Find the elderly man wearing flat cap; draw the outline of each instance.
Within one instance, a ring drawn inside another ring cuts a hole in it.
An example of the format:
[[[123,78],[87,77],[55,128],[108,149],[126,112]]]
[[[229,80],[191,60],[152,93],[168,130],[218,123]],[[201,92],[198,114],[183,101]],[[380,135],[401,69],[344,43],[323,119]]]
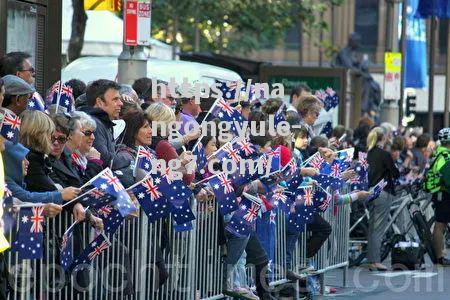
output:
[[[28,101],[32,96],[35,91],[35,88],[19,77],[12,75],[7,75],[2,78],[4,83],[5,93],[3,102],[1,106],[13,112],[14,114],[19,115],[27,108]]]

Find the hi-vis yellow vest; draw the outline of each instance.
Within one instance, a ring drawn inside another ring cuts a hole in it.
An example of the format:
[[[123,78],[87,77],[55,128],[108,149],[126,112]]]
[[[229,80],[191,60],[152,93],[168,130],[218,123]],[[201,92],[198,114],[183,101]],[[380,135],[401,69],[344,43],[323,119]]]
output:
[[[5,188],[5,184],[4,171],[3,160],[0,152],[0,253],[3,252],[9,248],[10,246],[4,235],[3,224],[2,218],[3,216],[3,199]]]

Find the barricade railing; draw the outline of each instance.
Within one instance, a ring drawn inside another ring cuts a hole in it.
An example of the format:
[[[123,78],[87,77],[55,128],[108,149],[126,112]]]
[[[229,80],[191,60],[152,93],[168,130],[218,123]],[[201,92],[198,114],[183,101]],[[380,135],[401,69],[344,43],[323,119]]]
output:
[[[55,218],[47,218],[44,230],[44,260],[20,260],[16,252],[7,251],[7,260],[11,278],[12,288],[8,299],[165,299],[213,299],[223,297],[222,288],[224,247],[220,246],[219,226],[221,222],[218,207],[215,202],[192,203],[197,217],[193,224],[193,230],[176,232],[170,217],[151,223],[141,209],[137,218],[126,219],[116,233],[110,238],[111,246],[99,256],[88,270],[78,271],[67,279],[59,261],[59,247],[63,233],[74,222],[70,213],[64,212]],[[349,209],[347,205],[338,208],[337,215],[332,214],[334,209],[330,209],[322,215],[331,225],[332,233],[312,261],[318,273],[324,273],[331,269],[343,267],[345,277],[348,249]],[[270,285],[275,286],[289,282],[285,277],[286,267],[286,228],[287,215],[277,210],[275,235],[274,256],[269,266]],[[86,223],[81,223],[74,233],[75,238],[73,248],[82,251],[94,237],[95,231]],[[306,267],[310,262],[306,257],[306,243],[308,235],[306,231],[301,234],[294,252],[292,267]],[[169,276],[163,285],[159,286],[159,270],[156,263],[163,260]],[[10,241],[14,238],[11,231],[7,236]]]

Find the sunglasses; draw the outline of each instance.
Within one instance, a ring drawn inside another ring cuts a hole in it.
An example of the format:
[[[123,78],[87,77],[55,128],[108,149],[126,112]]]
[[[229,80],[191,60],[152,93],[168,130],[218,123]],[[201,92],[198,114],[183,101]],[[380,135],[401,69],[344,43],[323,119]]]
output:
[[[95,131],[87,130],[86,131],[82,131],[83,134],[87,137],[89,137],[93,135]]]
[[[67,137],[63,136],[61,136],[57,138],[56,138],[52,136],[51,139],[52,143],[55,143],[53,142],[58,141],[59,144],[65,144],[67,141]]]
[[[28,69],[20,69],[19,71],[23,72],[27,71],[33,74],[34,74],[36,70],[32,67]]]

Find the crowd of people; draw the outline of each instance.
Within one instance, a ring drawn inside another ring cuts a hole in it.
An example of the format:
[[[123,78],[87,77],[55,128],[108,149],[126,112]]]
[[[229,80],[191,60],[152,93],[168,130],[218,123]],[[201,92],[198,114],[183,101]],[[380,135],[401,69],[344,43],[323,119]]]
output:
[[[388,269],[380,262],[381,226],[387,221],[390,204],[395,196],[395,185],[425,181],[427,191],[432,192],[436,213],[436,223],[433,235],[438,262],[443,265],[450,265],[443,253],[443,235],[450,218],[450,135],[450,129],[441,129],[437,143],[419,128],[396,128],[390,124],[376,124],[368,117],[361,118],[358,127],[353,130],[339,124],[323,135],[313,127],[325,105],[305,84],[292,89],[288,106],[280,99],[229,101],[230,111],[237,112],[241,118],[258,124],[258,128],[265,127],[270,115],[276,115],[291,125],[292,131],[288,136],[271,135],[269,129],[260,134],[248,133],[246,141],[253,148],[235,148],[241,158],[256,159],[278,155],[279,165],[274,172],[279,175],[266,180],[251,174],[244,178],[214,176],[207,163],[192,159],[192,154],[198,154],[199,143],[206,160],[213,160],[231,142],[209,132],[201,132],[197,126],[205,119],[220,123],[222,119],[207,111],[203,111],[194,98],[173,98],[169,90],[152,97],[152,80],[148,78],[136,79],[132,87],[101,78],[87,84],[75,78],[63,84],[71,90],[74,110],[54,106],[51,87],[45,97],[39,98],[33,85],[35,72],[26,53],[13,52],[0,59],[0,98],[1,114],[0,147],[3,160],[4,185],[1,190],[24,203],[41,204],[45,218],[66,217],[101,231],[105,229],[105,219],[93,209],[87,208],[79,201],[70,201],[83,193],[82,188],[106,168],[110,168],[126,189],[134,186],[150,175],[142,169],[136,168],[140,149],[146,149],[159,160],[167,162],[177,159],[181,162],[177,170],[181,172],[183,184],[191,190],[193,196],[187,201],[192,207],[198,202],[220,203],[213,180],[219,178],[226,188],[233,191],[229,206],[234,208],[220,213],[217,235],[225,253],[223,281],[223,293],[248,299],[273,299],[268,282],[269,251],[261,242],[265,235],[246,209],[240,216],[244,203],[250,199],[270,199],[259,204],[256,215],[263,219],[276,212],[286,214],[288,223],[305,225],[311,234],[306,245],[306,258],[313,258],[334,229],[320,214],[331,207],[366,201],[372,214],[369,223],[368,252],[369,268],[381,271]],[[293,265],[293,254],[304,226],[286,225],[286,278],[293,281],[303,280],[300,273],[311,271],[315,266],[299,269]],[[158,286],[162,286],[169,276],[158,240],[152,242],[156,256],[152,272],[157,272]],[[367,185],[365,189],[355,188],[341,195],[342,186],[350,185],[359,175],[354,163],[367,169]],[[177,138],[169,138],[169,125],[175,121],[193,124],[192,130],[185,131],[184,125]],[[247,284],[245,268],[248,263],[255,266],[254,278],[255,292]],[[316,196],[323,190],[323,197],[316,206],[309,204],[307,192],[313,190]],[[6,257],[11,250],[2,249],[1,258],[2,275],[8,273]],[[382,180],[386,181],[383,191],[374,198],[371,189]],[[318,180],[319,176],[329,176],[338,187],[325,186]],[[309,222],[299,213],[306,207],[314,207]],[[8,290],[8,277],[1,276],[1,293],[5,295]],[[337,174],[331,175],[322,168],[337,165]],[[129,191],[131,201],[139,208],[141,202]],[[117,132],[117,120],[122,120],[125,125],[122,132]],[[233,225],[245,219],[247,227],[240,228]],[[0,236],[4,237],[5,220],[1,227]],[[41,99],[44,110],[35,109]],[[73,250],[75,255],[83,252],[82,248]],[[220,170],[221,166],[218,161],[213,165]],[[85,225],[76,230],[85,230]]]

